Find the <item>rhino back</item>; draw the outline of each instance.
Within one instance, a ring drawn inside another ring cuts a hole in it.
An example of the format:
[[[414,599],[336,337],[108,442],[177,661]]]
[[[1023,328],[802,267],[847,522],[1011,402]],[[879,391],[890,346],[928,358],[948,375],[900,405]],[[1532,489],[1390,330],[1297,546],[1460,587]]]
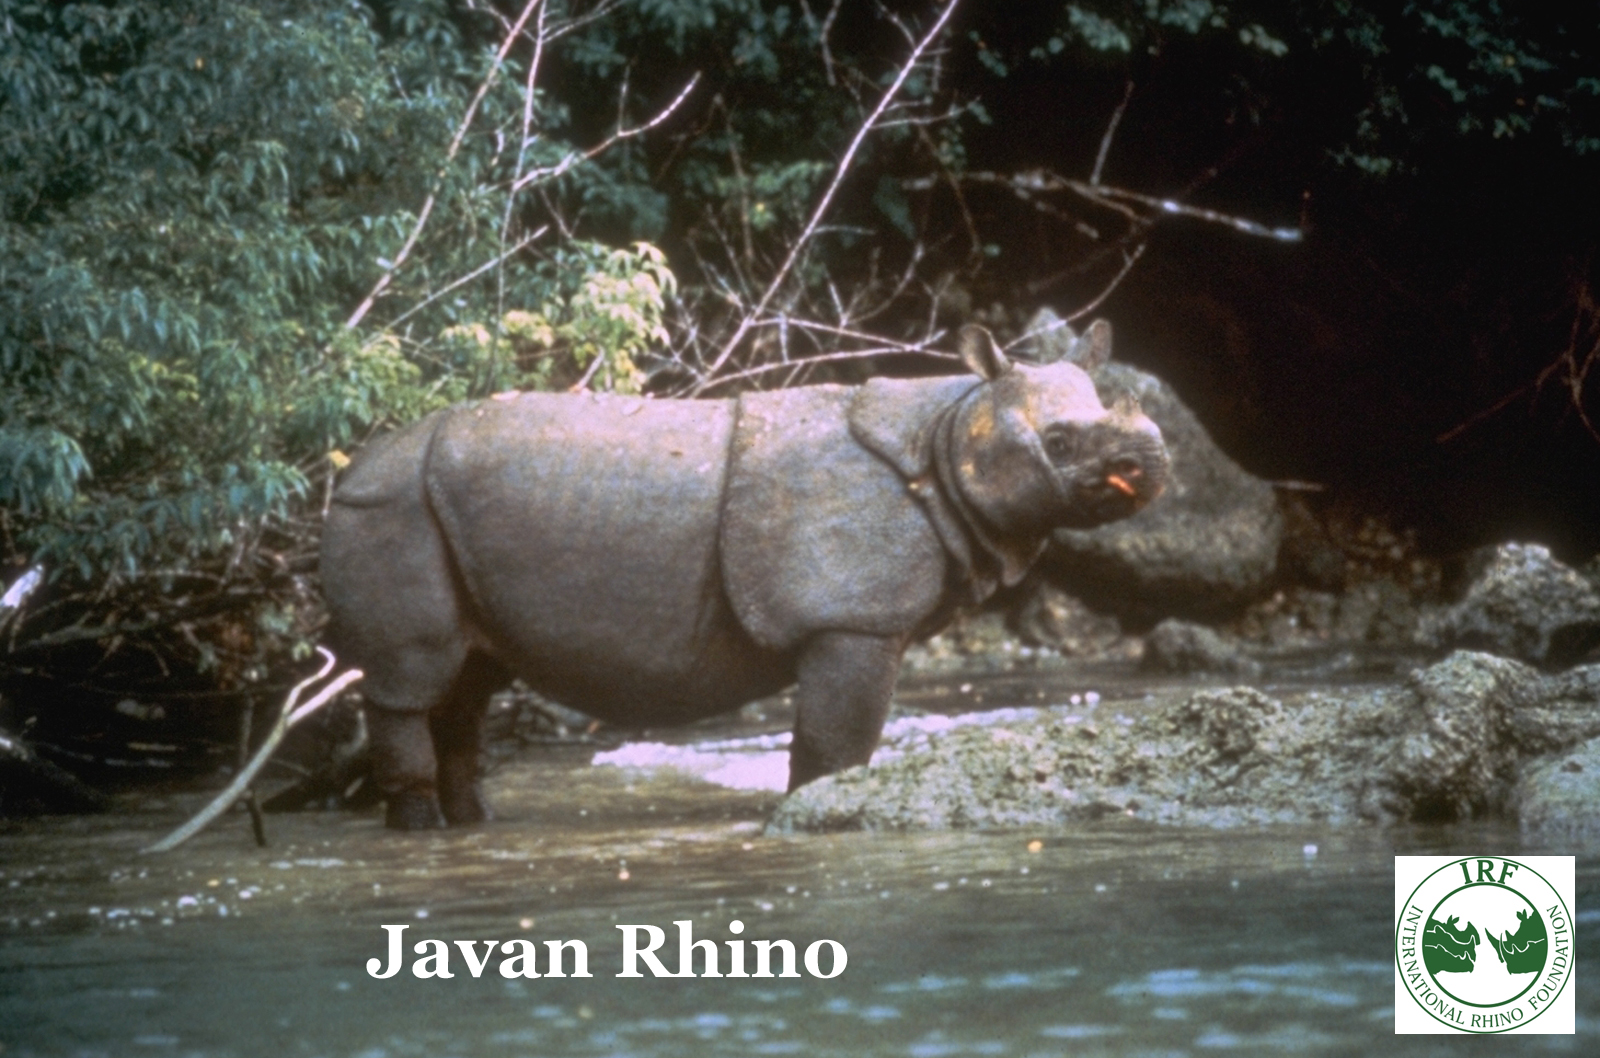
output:
[[[496,652],[540,688],[581,708],[600,710],[646,695],[658,702],[694,694],[730,650],[732,621],[722,597],[716,559],[717,531],[734,416],[728,401],[658,401],[602,395],[523,394],[459,410],[438,430],[427,469],[427,491],[475,614]]]
[[[406,427],[377,437],[362,448],[350,465],[340,476],[332,499],[335,507],[362,508],[412,503],[420,500],[422,493],[421,471],[435,431],[449,411],[437,411]]]
[[[827,630],[891,636],[911,634],[939,608],[944,596],[946,561],[943,546],[900,473],[884,458],[868,450],[852,436],[847,413],[857,390],[838,386],[815,386],[741,396],[722,533],[722,564],[728,595],[741,622],[758,641],[776,649],[790,649],[810,633]]]

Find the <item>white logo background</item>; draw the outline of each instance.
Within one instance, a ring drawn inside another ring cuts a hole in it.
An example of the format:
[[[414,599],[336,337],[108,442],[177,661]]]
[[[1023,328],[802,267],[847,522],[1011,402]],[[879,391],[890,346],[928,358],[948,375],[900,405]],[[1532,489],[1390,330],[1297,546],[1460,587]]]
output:
[[[1397,950],[1395,990],[1395,1030],[1397,1034],[1572,1034],[1575,1029],[1575,955],[1572,940],[1575,875],[1573,856],[1396,857],[1394,940]],[[1549,953],[1539,973],[1511,973],[1496,948],[1517,933],[1530,912],[1543,920],[1548,933]],[[1460,972],[1427,973],[1419,957],[1430,918],[1453,932],[1441,938],[1454,952],[1471,951],[1472,965]],[[1451,946],[1453,937],[1465,943]]]

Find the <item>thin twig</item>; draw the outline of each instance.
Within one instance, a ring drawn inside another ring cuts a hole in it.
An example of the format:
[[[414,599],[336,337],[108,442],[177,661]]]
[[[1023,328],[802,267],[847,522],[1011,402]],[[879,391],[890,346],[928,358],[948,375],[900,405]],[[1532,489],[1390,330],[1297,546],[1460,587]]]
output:
[[[346,329],[354,330],[374,306],[406,262],[419,239],[437,201],[438,194],[482,102],[497,79],[505,60],[519,33],[544,0],[529,0],[512,29],[506,35],[488,72],[469,105],[453,136],[444,160],[436,174],[429,193],[407,239],[393,261],[363,301],[345,323]]]
[[[1111,294],[1129,273],[1145,251],[1147,243],[1141,242],[1130,252],[1125,252],[1123,266],[1095,298],[1066,317],[1066,321],[1075,321],[1095,311]]]
[[[1132,221],[1150,222],[1158,215],[1186,216],[1232,227],[1247,234],[1289,242],[1301,241],[1304,233],[1297,227],[1270,227],[1250,219],[1190,205],[1171,198],[1163,198],[1119,188],[1072,179],[1044,170],[1029,170],[1009,175],[985,171],[969,171],[958,175],[963,182],[998,185],[1019,192],[1037,193],[1070,191],[1097,204],[1120,213]],[[905,181],[902,186],[910,190],[927,190],[937,185],[940,176],[925,176]],[[1134,206],[1143,207],[1151,212],[1143,215]]]
[[[549,225],[542,225],[538,229],[495,257],[443,287],[390,321],[388,327],[392,329],[446,295],[477,278],[535,242],[549,231]]]
[[[597,351],[587,369],[580,379],[570,387],[569,392],[579,393],[586,391],[589,383],[605,361],[603,353]]]
[[[1134,89],[1134,82],[1129,78],[1125,84],[1125,90],[1121,100],[1114,110],[1100,144],[1096,159],[1088,182],[1095,187],[1100,185],[1102,172],[1116,131],[1131,99]]]
[[[626,129],[620,128],[604,141],[584,151],[571,153],[555,166],[534,170],[514,182],[511,191],[518,191],[532,183],[553,179],[569,171],[577,165],[594,158],[622,141],[648,132],[670,117],[687,98],[700,81],[702,73],[697,71],[673,100],[645,124]]]
[[[545,28],[548,6],[541,6],[534,36],[534,50],[525,80],[520,141],[512,180],[513,186],[525,169],[528,149],[531,141],[536,99],[536,81],[541,64],[546,40]],[[499,238],[502,253],[496,263],[510,255],[503,248],[509,236],[516,200],[515,190],[508,190]],[[496,301],[497,307],[496,320],[497,338],[504,312],[505,284],[505,273],[503,269],[497,275]]]
[[[1269,227],[1252,220],[1182,203],[1175,200],[1158,198],[1122,189],[1092,186],[1075,181],[1066,181],[1070,189],[1090,198],[1120,199],[1135,202],[1167,214],[1187,216],[1232,227],[1244,233],[1285,242],[1299,242],[1303,237],[1303,232],[1297,227]]]
[[[832,180],[814,209],[799,237],[791,246],[785,259],[754,306],[746,313],[707,371],[706,378],[695,391],[702,391],[718,373],[748,333],[757,318],[763,315],[810,243],[854,161],[857,152],[902,88],[925,51],[942,32],[960,0],[948,0],[931,27],[919,41],[866,121],[860,126],[837,166]]]
[[[951,363],[959,363],[961,359],[957,355],[913,344],[885,343],[875,348],[815,355],[798,362],[776,362],[749,368],[717,378],[708,383],[708,388],[768,373],[829,362],[870,359],[888,355],[916,354]],[[799,321],[790,321],[797,326]]]
[[[242,773],[249,763],[249,744],[251,739],[255,706],[255,696],[246,696],[241,706],[235,767]],[[242,798],[250,816],[254,838],[258,847],[264,847],[268,844],[265,829],[265,823],[255,788],[252,783],[246,789]]]

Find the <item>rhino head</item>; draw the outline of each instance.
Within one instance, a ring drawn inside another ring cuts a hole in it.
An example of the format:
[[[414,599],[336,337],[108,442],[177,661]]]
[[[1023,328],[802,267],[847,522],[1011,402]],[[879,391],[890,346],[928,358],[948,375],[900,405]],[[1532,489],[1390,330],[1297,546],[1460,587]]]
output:
[[[946,498],[960,509],[985,550],[1000,560],[1000,580],[1009,585],[1021,579],[1055,528],[1088,528],[1135,514],[1158,495],[1166,483],[1170,461],[1158,427],[1129,400],[1104,407],[1087,372],[1110,357],[1110,325],[1102,320],[1072,342],[1071,358],[1038,365],[1012,363],[985,329],[971,324],[961,333],[960,354],[967,366],[984,380],[943,416],[935,437],[932,452]]]
[[[1129,400],[1105,409],[1085,369],[1065,359],[1039,366],[1011,363],[985,329],[971,324],[961,332],[961,356],[968,366],[990,384],[976,388],[954,411],[945,439],[945,453],[961,496],[987,524],[1004,536],[1034,536],[1056,528],[1088,528],[1135,514],[1159,494],[1165,483],[1170,462],[1159,429]],[[1101,319],[1077,340],[1079,361],[1091,369],[1109,358],[1110,325]]]

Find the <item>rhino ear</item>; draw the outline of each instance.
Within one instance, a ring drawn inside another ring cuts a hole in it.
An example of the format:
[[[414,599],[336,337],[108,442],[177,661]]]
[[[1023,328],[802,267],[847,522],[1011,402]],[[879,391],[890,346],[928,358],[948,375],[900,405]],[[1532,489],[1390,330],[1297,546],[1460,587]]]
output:
[[[958,352],[965,364],[975,373],[986,380],[992,381],[1011,369],[1011,364],[988,330],[977,324],[966,324],[960,331]]]
[[[1103,318],[1094,321],[1076,342],[1071,359],[1086,371],[1094,371],[1109,361],[1111,355],[1112,333],[1111,323]]]

